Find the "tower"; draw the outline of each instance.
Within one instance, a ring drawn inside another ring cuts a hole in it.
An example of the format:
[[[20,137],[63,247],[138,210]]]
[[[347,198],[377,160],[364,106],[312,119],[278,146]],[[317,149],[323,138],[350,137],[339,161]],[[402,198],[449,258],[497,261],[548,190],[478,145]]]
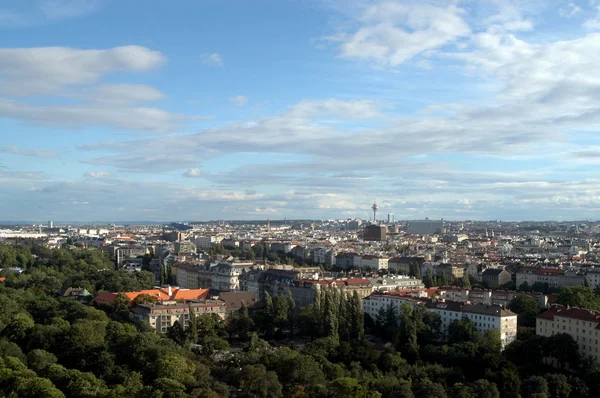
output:
[[[378,207],[375,201],[371,207],[372,211],[373,209],[373,222],[376,222],[376,213],[378,209]]]
[[[270,220],[268,217],[267,224],[267,232],[270,232],[271,231],[270,224]]]

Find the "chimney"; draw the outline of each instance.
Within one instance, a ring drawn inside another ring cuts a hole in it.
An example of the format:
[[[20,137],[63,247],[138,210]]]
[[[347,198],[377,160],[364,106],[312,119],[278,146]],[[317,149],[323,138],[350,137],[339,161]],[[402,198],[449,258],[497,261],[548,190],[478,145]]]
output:
[[[168,287],[168,291],[169,299],[171,298],[172,294],[172,289],[170,285]]]

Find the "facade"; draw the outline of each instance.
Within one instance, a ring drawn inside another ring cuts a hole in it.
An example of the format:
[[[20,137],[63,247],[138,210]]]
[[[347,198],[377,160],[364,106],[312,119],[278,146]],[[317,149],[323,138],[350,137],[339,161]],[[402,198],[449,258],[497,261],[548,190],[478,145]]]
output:
[[[139,256],[143,256],[148,253],[146,247],[140,246],[124,246],[120,247],[117,247],[115,251],[115,261],[118,266],[122,265],[125,260],[131,258],[135,258]]]
[[[193,242],[187,241],[178,241],[174,243],[174,252],[175,254],[184,253],[196,253],[196,247]]]
[[[422,280],[414,278],[398,276],[390,276],[383,278],[375,278],[370,281],[373,286],[373,290],[381,292],[388,291],[411,289],[417,289],[425,287]]]
[[[363,240],[368,241],[385,241],[387,238],[387,227],[380,225],[371,225],[363,228]]]
[[[356,253],[339,253],[335,258],[335,263],[337,267],[344,269],[356,268],[360,266],[361,261],[361,257]]]
[[[240,290],[242,291],[249,292],[253,293],[256,297],[260,297],[260,282],[264,271],[256,269],[257,270],[251,270],[239,276],[240,284]]]
[[[452,301],[470,302],[474,304],[480,304],[493,305],[508,306],[513,299],[518,296],[525,295],[532,297],[536,300],[539,308],[547,308],[548,304],[548,296],[540,293],[532,293],[487,289],[469,289],[454,287],[446,287],[438,289],[439,298]]]
[[[180,287],[188,289],[204,289],[212,287],[212,279],[213,273],[204,266],[203,265],[184,262],[176,262],[171,265],[172,273],[176,282]]]
[[[585,357],[591,357],[597,361],[600,361],[599,343],[600,335],[600,312],[577,308],[578,307],[564,307],[560,305],[553,305],[547,310],[536,317],[536,335],[549,336],[560,333],[565,333],[571,336],[578,344],[580,354]]]
[[[200,300],[198,301],[185,304],[181,304],[174,301],[165,301],[159,304],[143,304],[136,306],[131,314],[131,318],[138,323],[144,323],[152,328],[158,333],[166,333],[169,327],[173,326],[178,321],[185,330],[188,326],[189,322],[190,308],[192,308],[196,315],[213,314],[217,314],[221,319],[225,319],[227,313],[226,304],[223,300]]]
[[[503,269],[499,268],[487,268],[482,274],[482,282],[486,284],[489,287],[494,287],[501,286],[511,281],[512,275],[507,271]]]
[[[240,276],[244,270],[245,271],[244,266],[236,266],[230,263],[220,263],[212,268],[212,289],[223,291],[240,291]]]
[[[427,303],[428,310],[439,313],[442,323],[442,333],[447,334],[448,329],[451,322],[463,318],[467,318],[472,321],[474,329],[482,333],[484,333],[491,329],[495,329],[500,332],[501,344],[502,349],[512,342],[516,340],[517,334],[517,314],[505,309],[501,306],[481,304],[464,304],[459,302],[445,301],[436,301]]]
[[[411,266],[420,267],[426,260],[422,257],[411,257],[405,256],[403,257],[398,257],[390,258],[388,262],[388,268],[389,272],[401,275],[409,275]]]
[[[407,227],[407,232],[413,234],[431,234],[442,233],[444,228],[444,224],[443,220],[417,220],[409,221]]]
[[[370,255],[365,255],[360,258],[360,263],[359,267],[362,269],[370,268],[372,270],[376,270],[376,271],[388,269],[388,264],[389,258],[381,257]]]
[[[557,268],[524,268],[516,273],[516,284],[519,288],[524,282],[531,286],[536,283],[547,283],[549,287],[560,288],[567,286],[578,286],[583,285],[584,279],[583,275],[575,274],[565,274],[564,270]]]
[[[382,294],[376,293],[364,298],[363,299],[363,312],[368,315],[374,320],[376,320],[378,315],[382,309],[385,310],[391,306],[398,317],[401,313],[403,304],[409,303],[413,308],[418,305],[424,305],[425,301],[420,299],[406,296],[399,296],[388,294]]]
[[[223,239],[223,237],[213,236],[198,236],[196,237],[195,238],[195,243],[198,248],[203,249],[207,249],[218,243],[220,243]]]

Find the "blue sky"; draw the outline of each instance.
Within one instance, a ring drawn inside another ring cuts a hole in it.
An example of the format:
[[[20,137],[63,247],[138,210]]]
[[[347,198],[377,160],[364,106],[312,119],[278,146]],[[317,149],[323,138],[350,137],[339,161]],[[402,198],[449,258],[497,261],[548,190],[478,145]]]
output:
[[[443,1],[375,0],[226,0],[218,1],[4,0],[0,5],[0,220],[180,220],[322,218],[368,217],[371,201],[378,201],[381,214],[394,213],[397,220],[420,218],[528,220],[598,219],[600,208],[600,137],[600,1],[468,0]]]

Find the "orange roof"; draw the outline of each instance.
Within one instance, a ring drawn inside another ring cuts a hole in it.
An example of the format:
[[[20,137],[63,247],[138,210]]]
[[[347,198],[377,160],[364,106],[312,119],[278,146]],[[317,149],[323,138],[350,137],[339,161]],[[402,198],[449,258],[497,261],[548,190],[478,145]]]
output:
[[[0,277],[0,282],[4,282],[6,279],[6,277]]]
[[[160,300],[182,300],[203,299],[207,297],[210,289],[189,289],[171,288],[171,295],[169,295],[168,288],[158,289],[145,290],[134,292],[122,292],[132,301],[141,294],[149,295],[155,297]],[[119,292],[102,292],[94,298],[94,301],[98,303],[113,303]]]

